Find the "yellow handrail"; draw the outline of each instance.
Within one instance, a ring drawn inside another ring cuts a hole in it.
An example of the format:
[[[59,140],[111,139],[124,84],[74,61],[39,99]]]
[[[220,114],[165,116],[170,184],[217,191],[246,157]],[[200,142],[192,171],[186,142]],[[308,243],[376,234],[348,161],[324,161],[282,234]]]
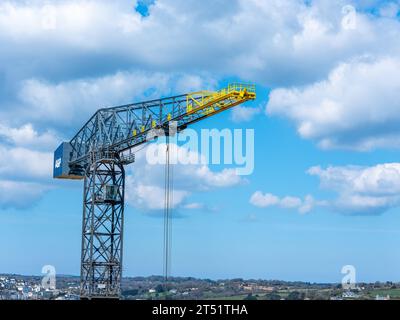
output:
[[[256,87],[254,84],[232,83],[225,88],[219,91],[214,92],[212,91],[201,91],[193,93],[187,95],[187,101],[186,110],[187,114],[198,112],[203,110],[205,115],[211,114],[215,111],[215,107],[223,108],[226,109],[232,106],[239,104],[248,100],[254,100],[256,97]],[[224,102],[225,99],[227,103]]]

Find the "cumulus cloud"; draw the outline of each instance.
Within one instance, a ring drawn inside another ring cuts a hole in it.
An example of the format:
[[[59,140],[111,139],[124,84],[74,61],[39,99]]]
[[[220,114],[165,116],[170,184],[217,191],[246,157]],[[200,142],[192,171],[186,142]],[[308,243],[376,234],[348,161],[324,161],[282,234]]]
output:
[[[7,208],[11,207],[19,209],[25,209],[29,207],[44,195],[44,193],[50,189],[49,187],[42,184],[33,183],[16,181],[8,180],[0,180],[0,208]]]
[[[44,180],[49,179],[52,175],[53,154],[49,152],[36,151],[20,147],[9,147],[0,145],[0,178],[4,177],[11,178]]]
[[[396,16],[396,5],[379,5],[372,15],[370,8],[359,5],[355,28],[344,28],[342,7],[347,1],[300,1],[218,0],[210,2],[208,6],[196,0],[158,0],[149,7],[148,16],[144,17],[135,10],[138,1],[75,0],[69,1],[8,1],[0,2],[0,89],[1,117],[0,139],[5,141],[3,149],[11,154],[15,163],[14,167],[0,156],[2,175],[8,179],[22,179],[15,172],[22,167],[24,155],[34,160],[26,164],[31,179],[41,180],[50,173],[36,163],[48,163],[51,157],[43,146],[53,144],[59,137],[70,136],[99,107],[124,103],[200,89],[213,89],[220,80],[229,77],[256,82],[272,88],[294,86],[291,107],[310,83],[321,84],[322,93],[310,93],[310,101],[323,106],[331,120],[318,126],[320,116],[310,116],[303,109],[293,118],[302,136],[317,140],[324,148],[343,146],[365,150],[377,146],[398,144],[397,120],[390,107],[398,97],[391,91],[398,78],[389,68],[398,68],[396,58],[400,52],[399,34],[400,23]],[[229,186],[239,182],[231,170],[214,172],[207,168],[190,168],[194,183],[190,183],[189,174],[182,170],[182,190],[202,190]],[[343,105],[366,102],[372,113],[358,117],[358,108],[355,112],[357,118],[352,129],[349,124],[355,118],[336,106],[342,101],[321,101],[320,95],[326,95],[348,80],[354,85],[354,99],[345,93]],[[240,108],[231,115],[236,121],[247,121],[256,115],[256,111]],[[381,122],[373,120],[374,105],[383,98],[389,108],[381,114]],[[326,79],[331,70],[345,70],[337,73],[345,80]],[[343,127],[335,125],[334,119],[339,111],[344,113]],[[270,107],[281,103],[278,91],[273,92]],[[354,59],[366,54],[371,57],[364,70],[363,63]],[[368,100],[359,98],[359,92],[368,90]],[[188,195],[181,193],[181,204],[186,206]],[[142,183],[142,192],[148,187],[154,187],[153,183]],[[284,114],[278,107],[272,107],[274,114]],[[367,77],[376,78],[380,81],[364,81]],[[336,69],[338,62],[347,62]],[[390,76],[382,77],[384,70]]]
[[[158,0],[150,8],[148,16],[144,18],[134,10],[137,1],[59,1],[51,3],[39,0],[34,2],[3,1],[0,6],[0,38],[4,45],[0,57],[6,60],[12,57],[17,61],[35,60],[27,69],[23,63],[11,66],[2,65],[8,75],[11,68],[30,75],[26,78],[49,76],[81,77],[83,73],[109,73],[111,69],[124,69],[128,66],[171,71],[181,70],[206,71],[221,75],[234,73],[238,76],[259,81],[271,85],[302,83],[322,77],[340,60],[367,52],[378,54],[398,53],[397,31],[400,23],[394,18],[389,18],[396,10],[382,5],[382,16],[374,17],[361,11],[357,13],[357,23],[354,29],[343,28],[343,8],[345,1],[315,1],[308,3],[298,0],[261,1],[257,0],[223,0],[213,1],[205,6],[194,0]]]
[[[241,106],[237,106],[232,110],[231,117],[234,122],[238,123],[243,122],[247,122],[253,119],[254,117],[262,112],[261,108],[254,108]]]
[[[320,167],[313,167],[308,170],[309,174],[319,177],[322,188],[336,192],[339,196],[329,204],[335,210],[343,213],[364,215],[373,214],[380,214],[392,208],[400,205],[400,163],[385,163],[369,167],[352,166],[338,167],[330,167],[323,169]]]
[[[211,89],[214,84],[213,79],[185,74],[178,75],[174,74],[170,75],[163,73],[139,72],[118,72],[114,74],[96,78],[79,79],[55,84],[33,79],[24,81],[20,89],[19,97],[22,102],[20,109],[22,116],[32,121],[50,126],[59,130],[71,125],[81,123],[99,108],[118,105],[136,101],[153,99],[172,94],[172,92],[180,90],[198,91],[202,88],[207,87]]]
[[[294,122],[300,135],[304,138],[316,140],[322,148],[349,148],[359,150],[368,150],[379,147],[400,147],[400,90],[400,58],[389,58],[358,60],[341,64],[330,73],[328,79],[303,88],[277,89],[271,92],[267,110],[268,114],[286,117]]]
[[[150,6],[148,16],[144,17],[135,10],[138,1],[108,1],[80,0],[48,2],[40,1],[3,1],[0,5],[0,40],[2,44],[0,55],[0,88],[1,118],[8,120],[20,118],[17,127],[29,123],[64,133],[71,133],[71,124],[76,125],[100,107],[206,88],[215,88],[219,79],[229,76],[258,82],[270,87],[316,84],[311,86],[272,91],[269,107],[271,114],[282,114],[294,120],[301,135],[318,141],[323,147],[348,146],[364,150],[376,146],[398,144],[397,132],[387,132],[390,126],[379,126],[379,116],[375,127],[369,124],[374,120],[357,121],[352,132],[351,125],[355,106],[368,102],[365,111],[377,102],[397,101],[391,92],[398,80],[396,59],[382,57],[396,57],[400,54],[398,7],[396,3],[375,4],[375,14],[371,15],[369,6],[358,4],[354,28],[347,28],[343,22],[347,13],[343,11],[344,1],[315,1],[308,3],[301,1],[217,0],[205,6],[194,0],[159,0]],[[257,114],[256,109],[237,107],[232,114],[233,121],[248,121]],[[375,63],[348,62],[337,67],[338,63],[366,55],[375,58]],[[340,126],[335,126],[335,120],[343,113],[350,114]],[[343,100],[331,98],[337,93],[344,93]],[[359,94],[366,91],[369,96],[362,99]],[[352,86],[351,95],[348,88],[349,81]],[[370,131],[370,135],[364,136],[363,131]]]
[[[318,207],[322,207],[338,213],[352,215],[376,215],[381,214],[390,209],[400,206],[400,163],[384,163],[369,167],[359,166],[342,166],[336,167],[332,166],[324,169],[319,166],[311,167],[307,172],[309,175],[316,176],[320,179],[320,185],[322,189],[332,192],[333,197],[329,199],[319,200],[314,199],[311,195],[307,195],[303,200],[298,197],[286,196],[281,198],[270,193],[255,192],[250,199],[250,203],[255,206],[261,208],[274,207],[274,206],[287,209],[296,209],[301,213],[307,213]]]
[[[15,128],[0,124],[0,138],[3,138],[7,142],[13,145],[20,147],[25,147],[36,148],[40,149],[51,150],[59,143],[60,139],[53,133],[49,131],[46,131],[42,133],[38,133],[34,128],[32,124],[29,123]]]
[[[173,174],[173,183],[174,189],[171,207],[178,209],[186,209],[191,210],[204,208],[203,204],[189,201],[191,194],[198,192],[203,192],[219,188],[225,188],[235,186],[243,182],[241,178],[235,174],[235,169],[226,169],[216,172],[211,170],[207,165],[199,164],[183,164],[178,162],[172,166]],[[136,161],[128,175],[126,185],[126,191],[127,203],[135,207],[150,211],[153,210],[160,210],[164,208],[164,195],[165,163],[165,159],[161,158],[159,164],[155,164],[151,161],[147,161],[146,152],[149,147],[137,153]],[[202,157],[193,151],[189,151],[184,147],[180,147],[171,143],[171,158],[175,157]],[[157,145],[153,144],[159,148],[161,157],[165,157],[166,145],[162,144]]]
[[[138,208],[149,210],[162,210],[165,204],[164,200],[165,190],[164,188],[156,185],[143,185],[140,181],[136,181],[135,177],[131,175],[127,177],[127,199],[128,203]],[[189,192],[181,190],[174,190],[173,200],[170,204],[172,208],[176,208],[189,194]],[[163,176],[159,176],[159,180],[163,180]],[[154,182],[160,184],[161,181],[156,181]],[[140,170],[140,166],[138,169]]]
[[[189,203],[183,206],[184,209],[202,209],[204,208],[204,204],[203,203],[193,202],[191,203]]]
[[[304,214],[310,212],[315,206],[324,204],[321,202],[315,201],[311,195],[308,195],[303,199],[296,197],[291,196],[287,196],[280,198],[277,196],[270,193],[265,193],[264,195],[261,191],[257,191],[250,197],[250,203],[255,206],[261,208],[273,207],[276,206],[285,209],[296,209],[300,213]]]
[[[368,7],[359,5],[355,28],[345,28],[343,22],[345,1],[315,1],[308,3],[301,1],[217,0],[205,6],[194,0],[159,0],[150,6],[148,16],[144,17],[135,10],[138,1],[107,1],[81,0],[48,2],[44,0],[33,1],[3,1],[0,5],[0,40],[3,45],[0,54],[0,87],[1,118],[16,119],[16,113],[23,118],[18,126],[28,123],[44,125],[53,130],[70,133],[67,128],[72,123],[78,125],[78,120],[89,115],[101,106],[125,103],[147,97],[157,97],[169,94],[215,87],[219,79],[230,76],[258,82],[270,87],[306,84],[323,79],[338,63],[365,54],[379,58],[383,56],[398,56],[400,49],[398,38],[400,23],[394,15],[397,6],[390,4],[378,5],[375,16],[371,15]],[[256,114],[256,110],[238,107],[232,114],[234,121],[247,121]],[[328,138],[322,144],[326,146],[341,144],[340,136],[337,142]],[[363,148],[374,142],[364,141]],[[381,96],[376,92],[376,101]]]
[[[197,180],[201,182],[200,187],[206,189],[216,187],[227,187],[239,184],[243,180],[237,174],[235,169],[224,169],[219,172],[215,172],[211,171],[209,167],[205,165],[201,165],[193,172]],[[186,172],[189,173],[191,169],[187,169]]]
[[[55,147],[57,143],[56,138],[50,131],[39,134],[30,123],[20,127],[14,128],[0,124],[0,208],[7,208],[12,207],[20,209],[24,209],[36,203],[43,195],[50,188],[48,182],[51,178],[52,162],[52,153],[47,151]]]

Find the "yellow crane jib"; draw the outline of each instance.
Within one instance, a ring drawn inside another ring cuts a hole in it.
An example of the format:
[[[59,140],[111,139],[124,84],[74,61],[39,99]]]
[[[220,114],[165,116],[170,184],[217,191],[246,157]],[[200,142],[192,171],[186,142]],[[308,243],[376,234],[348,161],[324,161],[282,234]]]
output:
[[[256,88],[254,84],[248,84],[234,83],[228,85],[228,87],[216,92],[212,91],[203,91],[192,93],[187,95],[186,107],[186,111],[188,115],[196,113],[201,113],[202,115],[209,116],[250,100],[256,100]]]
[[[167,114],[162,115],[159,120],[150,119],[150,121],[145,124],[141,124],[137,126],[131,131],[132,137],[136,138],[145,135],[148,131],[164,124],[170,121],[180,118],[187,118],[185,121],[189,123],[194,122],[191,120],[208,117],[219,113],[247,101],[256,99],[256,86],[252,84],[233,83],[218,91],[207,91],[205,90],[184,95],[182,108],[182,112],[174,113],[174,109],[170,110]]]

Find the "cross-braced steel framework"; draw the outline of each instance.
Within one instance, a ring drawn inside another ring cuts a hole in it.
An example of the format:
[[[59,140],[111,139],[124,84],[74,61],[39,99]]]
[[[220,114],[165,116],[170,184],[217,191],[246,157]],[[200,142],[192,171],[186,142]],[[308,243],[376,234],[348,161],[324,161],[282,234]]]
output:
[[[189,94],[109,108],[100,109],[91,117],[70,142],[72,149],[70,161],[70,166],[86,164],[90,150],[98,150],[111,149],[120,152],[131,149],[147,142],[149,132],[156,128],[166,130],[171,122],[175,122],[179,133],[189,125],[248,101],[255,99],[255,85],[232,84],[218,92],[202,91]]]
[[[81,298],[99,298],[103,297],[118,298],[120,294],[120,284],[122,269],[122,239],[124,204],[124,170],[123,166],[134,162],[133,148],[148,142],[163,134],[170,135],[170,127],[175,133],[186,129],[190,125],[243,103],[256,98],[256,90],[255,85],[234,83],[218,91],[202,91],[171,97],[114,107],[100,108],[85,124],[69,142],[70,151],[68,157],[68,171],[55,178],[74,179],[80,177],[85,179],[84,192],[81,271]]]
[[[120,284],[122,276],[123,225],[124,205],[124,192],[125,174],[123,166],[118,159],[111,154],[103,154],[92,157],[93,162],[86,170],[84,186],[84,198],[82,240],[81,275],[81,298],[85,299],[102,298],[120,298]]]

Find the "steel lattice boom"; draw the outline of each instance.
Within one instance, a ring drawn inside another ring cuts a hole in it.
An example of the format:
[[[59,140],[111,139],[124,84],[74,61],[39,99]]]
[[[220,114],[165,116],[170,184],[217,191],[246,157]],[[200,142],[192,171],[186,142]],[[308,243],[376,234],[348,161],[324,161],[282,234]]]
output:
[[[168,132],[171,122],[175,123],[177,132],[182,131],[189,125],[245,102],[256,98],[255,86],[250,84],[232,84],[219,91],[203,91],[172,97],[108,108],[99,109],[86,123],[70,141],[62,143],[54,154],[54,178],[65,179],[84,179],[84,198],[82,230],[81,289],[81,298],[118,298],[120,294],[120,284],[122,276],[122,255],[125,175],[124,165],[134,162],[134,154],[125,155],[128,151],[154,138],[157,134],[149,134],[161,130],[168,135],[173,133]]]

